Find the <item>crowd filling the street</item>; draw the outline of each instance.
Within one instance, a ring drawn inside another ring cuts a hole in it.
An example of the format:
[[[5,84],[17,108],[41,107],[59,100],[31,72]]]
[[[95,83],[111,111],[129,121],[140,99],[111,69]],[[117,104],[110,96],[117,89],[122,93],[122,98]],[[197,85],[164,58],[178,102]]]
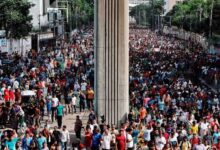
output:
[[[130,29],[129,40],[129,110],[126,121],[119,124],[111,124],[105,121],[105,116],[98,116],[95,111],[94,82],[94,62],[93,27],[87,27],[75,31],[72,36],[71,42],[59,47],[55,46],[45,46],[45,48],[39,51],[31,50],[24,56],[14,53],[15,54],[5,56],[10,62],[0,64],[0,123],[1,127],[0,140],[2,150],[57,150],[78,149],[97,150],[101,149],[106,150],[138,150],[220,150],[220,100],[218,91],[214,90],[211,83],[218,84],[220,60],[218,55],[210,54],[199,43],[179,39],[171,35],[167,35],[146,29]],[[74,132],[70,134],[69,127],[63,121],[67,114],[75,116]],[[86,124],[82,121],[81,115],[86,112],[88,113]],[[52,126],[55,122],[57,126]]]

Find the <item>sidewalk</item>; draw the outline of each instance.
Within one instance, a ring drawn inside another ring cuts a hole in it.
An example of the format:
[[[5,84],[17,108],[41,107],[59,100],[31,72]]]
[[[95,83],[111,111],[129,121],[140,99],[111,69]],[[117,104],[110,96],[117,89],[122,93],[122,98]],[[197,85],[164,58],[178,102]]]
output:
[[[87,124],[88,118],[90,111],[86,110],[85,111],[80,113],[81,112],[79,112],[72,114],[68,114],[63,116],[63,125],[66,125],[67,127],[68,132],[69,130],[70,136],[70,143],[68,143],[68,147],[67,150],[72,150],[72,144],[75,140],[76,142],[76,137],[74,131],[74,127],[76,119],[76,116],[79,115],[81,120],[82,120],[84,128]],[[49,119],[48,118],[48,116],[46,116],[42,122],[41,125],[41,129],[43,129],[45,123],[45,120]],[[49,126],[52,128],[56,126],[57,126],[57,122],[55,121]],[[83,142],[84,133],[83,129],[82,132],[82,140]],[[78,108],[77,111],[79,111]]]

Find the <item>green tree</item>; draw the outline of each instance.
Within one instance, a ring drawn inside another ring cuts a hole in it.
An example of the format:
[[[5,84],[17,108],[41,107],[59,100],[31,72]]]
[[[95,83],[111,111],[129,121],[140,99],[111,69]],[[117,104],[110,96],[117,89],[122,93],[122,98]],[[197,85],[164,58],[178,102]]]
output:
[[[32,21],[32,16],[29,15],[29,10],[32,6],[31,3],[26,0],[3,0],[1,1],[0,2],[1,17],[0,26],[1,28],[6,30],[6,34],[7,38],[13,38],[18,39],[24,37],[28,35],[32,28],[31,19]]]
[[[213,18],[211,22],[212,22],[213,30],[212,29],[213,32],[218,31],[219,33],[220,13],[220,0],[214,0],[214,7],[212,8],[212,0],[189,0],[187,1],[182,2],[184,3],[179,3],[175,6],[173,8],[170,12],[167,13],[167,16],[172,16],[172,25],[174,25],[180,28],[190,31],[206,35],[207,36],[209,35],[210,27],[211,9],[214,9],[213,10]]]
[[[150,9],[151,9],[149,5],[148,5],[140,4],[142,5],[138,5],[132,8],[130,12],[130,16],[134,17],[136,21],[137,24],[140,25],[146,25],[146,26],[150,25],[150,18],[151,14]]]
[[[71,18],[73,18],[73,22],[75,22],[75,26],[79,26],[83,24],[91,24],[93,22],[94,18],[94,1],[92,0],[70,0],[70,9],[73,17]]]
[[[136,6],[132,8],[130,12],[130,16],[134,17],[138,25],[144,25],[153,27],[154,26],[155,18],[156,16],[161,15],[164,13],[164,7],[165,3],[164,0],[151,0],[148,5],[142,4]]]

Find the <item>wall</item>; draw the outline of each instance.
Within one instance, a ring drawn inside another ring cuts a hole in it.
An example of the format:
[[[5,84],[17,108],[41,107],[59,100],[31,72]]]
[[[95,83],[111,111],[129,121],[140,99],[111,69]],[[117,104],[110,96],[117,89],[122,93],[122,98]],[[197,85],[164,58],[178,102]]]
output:
[[[12,39],[6,39],[6,44],[2,45],[3,44],[0,44],[0,48],[1,52],[8,52],[10,54],[14,52],[18,52],[18,53],[23,55],[28,51],[30,50],[32,45],[31,40],[31,36],[28,36],[23,39],[18,40]]]
[[[40,20],[40,25],[42,26],[46,26],[48,25],[47,14],[46,10],[49,6],[49,2],[45,2],[48,0],[44,1],[46,0],[29,0],[33,5],[34,3],[34,7],[31,7],[30,11],[30,15],[32,15],[33,21],[32,19],[32,24],[34,29],[39,29],[39,22]],[[40,19],[39,21],[39,17],[40,15]]]

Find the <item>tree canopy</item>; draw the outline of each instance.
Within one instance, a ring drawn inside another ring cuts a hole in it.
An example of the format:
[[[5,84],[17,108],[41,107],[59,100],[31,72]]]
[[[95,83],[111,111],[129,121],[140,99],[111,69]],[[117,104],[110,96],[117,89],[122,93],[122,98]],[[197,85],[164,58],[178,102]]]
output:
[[[164,0],[150,0],[149,3],[150,4],[141,4],[136,6],[132,8],[130,12],[130,16],[134,17],[136,21],[137,24],[139,25],[154,26],[155,18],[156,15],[162,15],[164,12],[164,7],[165,3]]]
[[[88,24],[92,22],[93,22],[94,18],[94,1],[92,0],[69,0],[70,2],[71,14],[72,12],[74,20],[72,21],[77,21],[79,25],[84,24]]]
[[[7,38],[13,38],[18,39],[24,37],[28,35],[32,28],[31,19],[32,21],[32,16],[29,15],[29,10],[32,6],[32,4],[26,0],[4,0],[0,1],[0,11],[1,9],[0,18],[0,28],[6,30],[6,34]]]
[[[202,34],[208,36],[210,30],[209,25],[210,27],[211,8],[212,10],[213,8],[213,15],[212,26],[213,31],[219,32],[220,14],[220,0],[213,0],[214,4],[212,9],[212,5],[212,0],[189,0],[178,4],[174,6],[172,10],[166,14],[168,15],[166,16],[171,16],[172,18],[172,25],[174,25],[189,31],[191,31]]]

